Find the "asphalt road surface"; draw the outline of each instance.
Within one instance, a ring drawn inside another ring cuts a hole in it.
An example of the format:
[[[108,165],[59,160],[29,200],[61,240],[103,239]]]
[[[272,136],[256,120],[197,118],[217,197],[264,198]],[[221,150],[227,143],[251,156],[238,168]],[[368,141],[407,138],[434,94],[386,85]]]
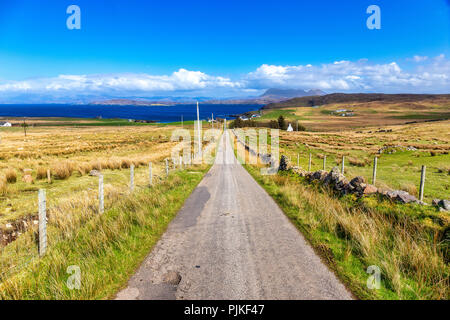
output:
[[[225,132],[220,141],[215,163],[209,172],[187,200],[160,240],[129,282],[127,288],[118,293],[116,299],[301,299],[352,299],[352,296],[332,272],[328,269],[299,232],[291,223],[274,201],[236,160],[229,139],[229,133]]]

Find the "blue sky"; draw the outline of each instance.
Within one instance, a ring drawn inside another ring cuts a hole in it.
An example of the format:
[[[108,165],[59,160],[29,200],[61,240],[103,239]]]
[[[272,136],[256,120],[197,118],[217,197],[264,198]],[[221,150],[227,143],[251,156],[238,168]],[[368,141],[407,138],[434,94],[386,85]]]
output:
[[[449,91],[449,62],[450,6],[448,0],[413,1],[395,0],[299,1],[246,1],[242,0],[212,1],[74,0],[1,0],[0,5],[0,102],[15,95],[38,94],[64,97],[65,91],[76,89],[98,95],[149,96],[159,94],[233,96],[257,94],[266,87],[316,87],[330,91],[440,91]],[[81,30],[68,30],[66,26],[66,8],[73,3],[81,8]],[[370,30],[366,27],[367,7],[376,3],[381,9],[381,30]],[[387,88],[378,77],[392,78],[393,74],[399,78]]]

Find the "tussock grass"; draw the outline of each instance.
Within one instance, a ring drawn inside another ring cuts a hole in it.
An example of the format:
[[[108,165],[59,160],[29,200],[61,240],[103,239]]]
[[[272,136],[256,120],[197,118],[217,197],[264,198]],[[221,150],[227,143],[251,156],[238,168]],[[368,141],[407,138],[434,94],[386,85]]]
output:
[[[443,165],[439,167],[438,170],[439,173],[443,173],[449,175],[450,175],[450,165]]]
[[[416,185],[409,182],[405,182],[407,183],[401,183],[400,185],[400,189],[405,191],[412,195],[417,196],[418,196],[418,191]]]
[[[57,179],[64,180],[69,178],[72,174],[75,169],[75,167],[73,163],[66,161],[60,161],[62,162],[55,163],[52,167],[51,171],[53,175],[54,178]]]
[[[15,170],[11,168],[6,170],[5,175],[6,181],[9,183],[16,183],[17,181],[17,175],[16,170]]]
[[[348,157],[347,160],[349,164],[354,166],[361,167],[365,167],[367,164],[366,160],[362,159],[360,159],[352,157]]]
[[[44,167],[41,166],[37,168],[36,175],[36,179],[41,180],[47,179],[47,169],[48,168]]]
[[[6,196],[8,193],[8,187],[6,177],[2,176],[0,176],[0,196]]]
[[[122,159],[121,162],[121,168],[126,169],[126,168],[130,168],[132,163],[133,162],[127,159]]]

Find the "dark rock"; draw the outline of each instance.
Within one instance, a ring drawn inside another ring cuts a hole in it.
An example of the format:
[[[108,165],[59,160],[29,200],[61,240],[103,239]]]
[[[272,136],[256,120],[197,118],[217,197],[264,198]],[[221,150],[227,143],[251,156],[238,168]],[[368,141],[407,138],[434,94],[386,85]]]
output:
[[[393,200],[395,200],[404,203],[410,203],[419,201],[417,199],[417,198],[409,194],[408,192],[400,190],[396,190],[392,191],[388,191],[386,194],[387,197]]]
[[[293,170],[293,172],[297,174],[302,177],[305,177],[307,174],[307,172],[301,168],[299,167],[294,167]]]
[[[363,195],[364,193],[365,195],[377,193],[378,189],[373,185],[369,184],[367,184],[363,191]]]
[[[438,207],[444,210],[445,211],[450,211],[450,201],[448,200],[446,200],[434,199],[432,203],[433,205]]]
[[[448,211],[450,210],[450,201],[448,200],[441,200],[439,204],[441,207]]]
[[[97,170],[92,170],[89,172],[89,176],[99,176],[100,174],[101,173]]]
[[[313,176],[314,178],[314,180],[319,180],[323,181],[326,177],[328,174],[327,172],[323,170],[319,170],[319,171],[314,172]]]
[[[351,185],[356,188],[357,187],[361,186],[360,185],[365,183],[365,181],[364,177],[360,176],[356,176],[358,177],[353,178],[350,182]]]
[[[281,158],[279,166],[279,171],[287,171],[288,169],[289,161],[287,157],[283,155]]]

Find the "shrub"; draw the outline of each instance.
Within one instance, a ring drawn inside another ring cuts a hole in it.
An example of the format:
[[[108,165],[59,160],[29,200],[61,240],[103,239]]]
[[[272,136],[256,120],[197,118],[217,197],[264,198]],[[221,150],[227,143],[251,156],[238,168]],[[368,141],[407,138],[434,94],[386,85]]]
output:
[[[271,120],[269,125],[271,129],[272,128],[275,129],[279,129],[279,125],[278,121],[274,120]]]
[[[278,123],[279,129],[283,130],[287,130],[287,124],[283,116],[281,114],[278,119]]]

